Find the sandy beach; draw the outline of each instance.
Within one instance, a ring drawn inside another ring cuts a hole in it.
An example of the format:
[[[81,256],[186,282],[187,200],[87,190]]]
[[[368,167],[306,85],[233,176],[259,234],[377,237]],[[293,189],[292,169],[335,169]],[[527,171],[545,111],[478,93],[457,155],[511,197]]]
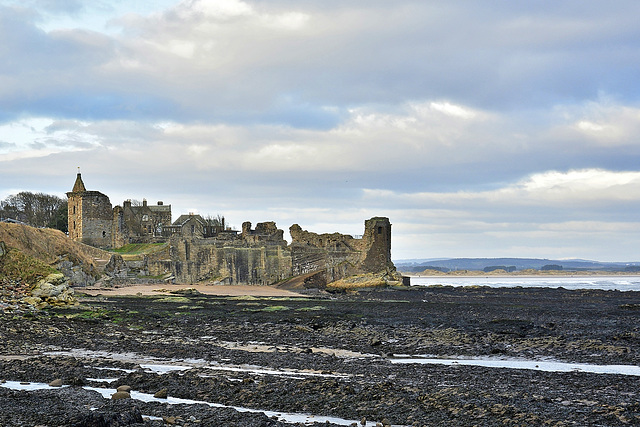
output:
[[[300,294],[290,291],[271,286],[224,285],[216,285],[194,284],[190,285],[168,284],[133,284],[128,285],[109,287],[97,287],[77,288],[78,292],[93,296],[101,295],[108,296],[140,295],[145,296],[178,293],[187,289],[194,289],[200,293],[205,295],[226,296],[240,296],[244,295],[268,297],[291,297],[300,296]]]

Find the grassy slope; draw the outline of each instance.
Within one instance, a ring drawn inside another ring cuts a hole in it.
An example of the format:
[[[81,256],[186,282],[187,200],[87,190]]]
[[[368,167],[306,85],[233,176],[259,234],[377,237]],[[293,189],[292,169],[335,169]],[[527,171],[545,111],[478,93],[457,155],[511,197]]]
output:
[[[34,258],[48,265],[55,264],[62,256],[77,265],[82,265],[85,272],[89,274],[96,274],[96,259],[109,260],[110,253],[72,240],[64,233],[58,230],[45,228],[41,229],[19,224],[0,223],[0,241],[4,241],[8,248],[17,250],[26,255]]]

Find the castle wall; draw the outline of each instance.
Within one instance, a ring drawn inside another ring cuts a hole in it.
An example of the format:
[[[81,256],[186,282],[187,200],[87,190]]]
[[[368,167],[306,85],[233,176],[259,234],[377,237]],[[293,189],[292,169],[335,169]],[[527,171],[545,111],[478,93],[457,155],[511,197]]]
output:
[[[267,285],[296,276],[314,274],[314,284],[320,286],[356,274],[388,271],[394,268],[390,258],[390,225],[387,218],[373,218],[365,222],[365,233],[362,239],[354,239],[351,235],[335,234],[317,234],[302,230],[297,224],[290,228],[292,242],[289,246],[282,237],[283,233],[271,222],[258,224],[253,231],[250,223],[244,223],[242,233],[234,239],[207,238],[203,239],[175,236],[171,238],[169,252],[160,259],[150,261],[150,269],[152,276],[171,270],[177,283],[191,283],[207,281],[230,284]]]
[[[278,245],[265,245],[257,247],[247,247],[242,241],[230,242],[222,242],[215,238],[197,239],[186,239],[174,236],[170,241],[170,260],[159,260],[150,270],[169,267],[177,283],[192,283],[206,281],[230,284],[265,285],[272,284],[290,277],[292,269],[290,251],[285,247]]]
[[[145,259],[143,268],[137,268],[152,276],[160,276],[170,272],[178,283],[190,283],[207,281],[234,284],[269,285],[292,277],[306,275],[317,287],[356,274],[396,271],[391,260],[391,225],[388,218],[376,217],[366,221],[363,237],[359,239],[341,233],[317,234],[303,230],[296,223],[289,228],[293,243],[287,246],[283,230],[278,229],[275,222],[258,223],[253,230],[250,222],[243,223],[241,234],[224,230],[224,222],[216,232],[197,215],[188,215],[171,225],[171,207],[160,202],[153,207],[144,200],[142,206],[133,206],[129,200],[113,209],[107,196],[97,191],[86,191],[79,172],[73,190],[67,193],[68,199],[69,237],[95,247],[120,247],[128,243],[146,243],[158,240],[165,241],[170,236],[168,248]]]

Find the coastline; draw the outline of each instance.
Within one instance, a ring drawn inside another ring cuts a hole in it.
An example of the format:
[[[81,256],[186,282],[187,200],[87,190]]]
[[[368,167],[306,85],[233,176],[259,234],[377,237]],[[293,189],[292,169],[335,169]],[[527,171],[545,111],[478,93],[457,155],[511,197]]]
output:
[[[436,278],[441,277],[458,277],[481,278],[543,278],[547,277],[551,278],[555,277],[559,278],[568,277],[640,277],[640,272],[610,272],[604,271],[582,272],[555,272],[551,273],[541,272],[535,273],[528,271],[521,274],[512,272],[510,273],[487,273],[479,271],[460,271],[456,272],[440,273],[418,274],[410,272],[401,272],[402,276],[411,277]]]

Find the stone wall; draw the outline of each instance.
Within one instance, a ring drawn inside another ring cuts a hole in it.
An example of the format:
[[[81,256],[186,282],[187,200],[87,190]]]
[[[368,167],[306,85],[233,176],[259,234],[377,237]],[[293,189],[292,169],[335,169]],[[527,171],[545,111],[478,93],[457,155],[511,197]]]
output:
[[[276,228],[275,223],[258,223],[253,231],[250,223],[243,224],[243,233],[239,235],[222,233],[222,237],[202,238],[187,238],[180,236],[174,236],[170,239],[168,252],[156,254],[149,261],[149,270],[151,275],[159,275],[170,271],[178,283],[208,282],[230,284],[267,285],[289,278],[292,271],[291,254],[287,247],[287,243],[282,237],[284,232]]]
[[[155,260],[153,267],[150,259],[150,271],[154,274],[167,269],[173,273],[176,282],[183,283],[208,282],[230,284],[266,285],[272,284],[290,277],[291,273],[291,256],[287,248],[279,245],[265,245],[257,247],[249,247],[240,242],[222,244],[216,238],[196,239],[185,239],[176,236],[170,240],[169,259]]]
[[[297,276],[308,275],[315,286],[320,286],[355,274],[383,272],[395,269],[390,258],[390,224],[388,218],[373,218],[365,222],[365,231],[362,239],[356,239],[351,236],[338,233],[328,234],[318,234],[302,230],[300,226],[294,224],[290,229],[292,242],[289,246],[283,238],[283,232],[272,222],[258,223],[254,231],[249,222],[244,223],[242,233],[234,238],[186,238],[179,236],[172,237],[166,252],[155,254],[149,261],[149,273],[154,277],[171,271],[177,283],[216,282],[230,284],[269,285]]]

